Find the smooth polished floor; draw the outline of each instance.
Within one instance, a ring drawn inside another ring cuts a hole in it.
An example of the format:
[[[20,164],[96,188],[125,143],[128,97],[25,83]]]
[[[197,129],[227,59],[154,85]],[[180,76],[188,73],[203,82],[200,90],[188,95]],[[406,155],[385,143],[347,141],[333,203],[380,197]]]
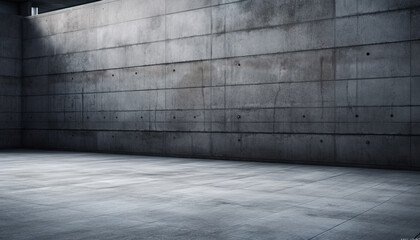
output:
[[[420,233],[420,172],[315,166],[190,159],[85,153],[14,150],[0,152],[0,239],[179,239],[366,239],[387,239],[398,240],[418,237]]]

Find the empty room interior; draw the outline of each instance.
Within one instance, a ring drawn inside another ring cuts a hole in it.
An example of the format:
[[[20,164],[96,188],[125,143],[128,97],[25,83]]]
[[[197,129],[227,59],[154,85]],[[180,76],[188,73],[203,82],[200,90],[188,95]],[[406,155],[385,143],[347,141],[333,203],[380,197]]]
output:
[[[0,0],[0,240],[129,239],[187,239],[372,240],[420,240],[420,0],[54,0]]]

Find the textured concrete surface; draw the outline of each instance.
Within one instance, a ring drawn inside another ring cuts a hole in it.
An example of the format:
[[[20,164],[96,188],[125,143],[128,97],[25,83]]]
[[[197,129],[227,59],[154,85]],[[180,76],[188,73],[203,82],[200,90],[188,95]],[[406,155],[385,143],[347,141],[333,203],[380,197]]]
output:
[[[21,117],[21,63],[22,36],[21,34],[22,22],[20,17],[12,15],[0,13],[0,149],[7,148],[17,147],[21,146],[20,139]]]
[[[23,146],[33,148],[64,149],[106,152],[123,152],[160,155],[261,160],[420,169],[420,104],[419,90],[420,84],[420,1],[305,0],[301,1],[267,0],[115,0],[101,2],[24,19],[23,30]]]
[[[69,152],[17,151],[0,151],[0,239],[44,239],[73,239],[285,239],[330,239],[391,240],[416,237],[420,232],[420,205],[418,199],[420,192],[420,176],[417,172],[335,167],[328,167],[231,161],[168,158]]]

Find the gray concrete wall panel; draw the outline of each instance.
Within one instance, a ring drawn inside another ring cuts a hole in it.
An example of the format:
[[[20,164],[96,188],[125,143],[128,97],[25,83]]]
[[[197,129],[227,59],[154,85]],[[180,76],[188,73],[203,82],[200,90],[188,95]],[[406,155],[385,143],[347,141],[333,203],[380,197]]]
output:
[[[108,152],[118,152],[193,157],[244,159],[262,161],[326,164],[419,169],[418,137],[419,133],[420,76],[419,1],[309,0],[297,1],[277,0],[118,0],[101,2],[26,18],[23,22],[23,132],[23,145],[27,147]],[[20,49],[9,49],[5,56],[17,53]],[[10,122],[5,115],[0,115],[0,121]]]
[[[0,149],[20,147],[21,141],[21,93],[22,89],[21,79],[22,65],[21,67],[22,57],[22,40],[21,17],[13,15],[4,14],[0,14]]]

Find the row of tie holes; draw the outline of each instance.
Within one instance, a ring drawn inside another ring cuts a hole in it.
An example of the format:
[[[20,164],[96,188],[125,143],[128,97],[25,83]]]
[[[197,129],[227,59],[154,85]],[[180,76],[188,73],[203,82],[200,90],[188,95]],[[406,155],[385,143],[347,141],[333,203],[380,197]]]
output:
[[[242,117],[241,115],[237,115],[237,119],[241,119]],[[356,113],[355,118],[359,118],[359,115],[357,114]],[[392,118],[395,116],[392,114],[389,116]],[[302,118],[306,118],[306,115],[302,115]],[[198,118],[196,117],[198,116],[193,116],[194,119]],[[173,116],[173,119],[176,119],[176,116]],[[117,119],[118,119],[118,116],[114,117]],[[143,119],[143,116],[139,117],[142,119]],[[87,116],[87,119],[89,119],[89,116]],[[106,119],[105,115],[103,118]]]
[[[371,142],[368,140],[365,142],[367,145],[370,145]],[[238,138],[237,141],[240,142],[243,140],[240,138]],[[324,142],[323,139],[320,139],[320,143],[323,143]],[[112,134],[112,138],[115,138],[114,134],[113,136]],[[175,140],[176,138],[174,135],[173,139]],[[72,137],[74,137],[74,134],[72,134]],[[138,138],[137,135],[136,138]]]
[[[237,115],[237,119],[241,119],[242,117],[241,115]],[[395,116],[392,114],[389,116],[392,118]],[[306,118],[306,115],[302,115],[302,118]],[[360,116],[356,114],[355,117],[357,118]],[[198,118],[196,117],[198,116],[193,116],[194,119]],[[173,116],[173,119],[176,119],[176,116]],[[87,119],[90,119],[89,115],[88,117],[87,115]],[[10,120],[14,119],[12,118],[14,117],[10,117]],[[118,116],[114,117],[117,119],[118,119]],[[143,116],[139,117],[142,119],[143,119]],[[103,118],[106,119],[105,115]],[[32,120],[32,115],[31,118]]]
[[[365,54],[368,56],[371,54],[368,52]],[[239,63],[236,65],[241,66],[241,64]],[[174,70],[173,68],[173,72],[176,72],[175,68]],[[137,73],[139,72],[135,72],[135,75],[139,74]],[[113,77],[116,75],[112,74],[112,78]],[[73,78],[72,79],[73,81]]]

